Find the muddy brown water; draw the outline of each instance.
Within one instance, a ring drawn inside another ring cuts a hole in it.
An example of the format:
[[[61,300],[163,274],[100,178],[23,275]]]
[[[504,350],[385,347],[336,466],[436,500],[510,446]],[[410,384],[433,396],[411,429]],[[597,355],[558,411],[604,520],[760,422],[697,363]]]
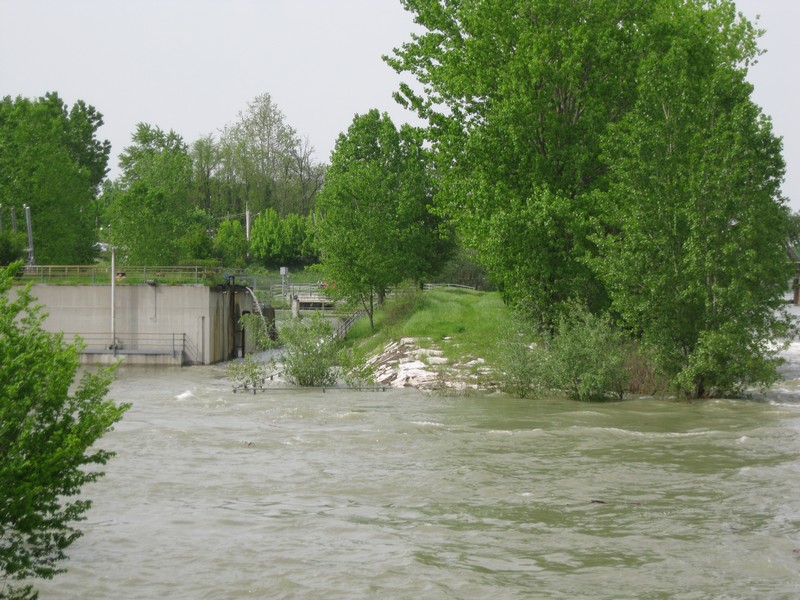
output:
[[[497,393],[447,398],[411,390],[372,392],[304,390],[234,395],[222,366],[155,370],[124,368],[113,388],[113,397],[134,406],[101,446],[117,451],[102,480],[84,490],[94,504],[81,528],[86,534],[69,549],[68,572],[36,583],[41,599],[400,598],[418,599],[535,598],[798,598],[800,591],[800,393],[794,380],[757,400],[721,400],[686,404],[663,399],[636,399],[592,406],[559,399],[517,400]]]

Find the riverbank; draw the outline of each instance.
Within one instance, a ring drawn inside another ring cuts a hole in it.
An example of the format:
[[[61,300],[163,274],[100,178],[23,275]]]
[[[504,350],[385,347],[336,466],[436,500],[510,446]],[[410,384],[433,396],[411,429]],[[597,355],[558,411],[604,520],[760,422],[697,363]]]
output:
[[[423,291],[407,291],[397,296],[375,316],[375,331],[370,330],[368,319],[363,319],[355,325],[348,334],[348,343],[368,358],[367,363],[372,369],[377,384],[449,392],[497,388],[496,366],[499,360],[501,342],[506,334],[511,315],[498,294],[459,289]]]
[[[409,291],[395,296],[375,317],[375,331],[370,330],[368,319],[364,319],[355,325],[348,335],[348,343],[368,358],[368,365],[373,369],[376,383],[399,388],[407,387],[450,393],[466,392],[472,390],[495,390],[501,387],[503,365],[509,365],[508,349],[514,316],[497,293],[478,292],[469,290],[443,289],[423,292]],[[634,396],[669,396],[665,380],[656,376],[639,355],[633,354],[627,358],[630,380],[627,385],[627,394]],[[795,341],[781,353],[786,363],[779,370],[782,380],[771,387],[775,390],[789,389],[789,395],[797,394],[796,381],[800,376],[800,341]],[[793,306],[789,308],[794,316],[800,318],[800,308]],[[754,389],[747,393],[759,396],[763,390]]]

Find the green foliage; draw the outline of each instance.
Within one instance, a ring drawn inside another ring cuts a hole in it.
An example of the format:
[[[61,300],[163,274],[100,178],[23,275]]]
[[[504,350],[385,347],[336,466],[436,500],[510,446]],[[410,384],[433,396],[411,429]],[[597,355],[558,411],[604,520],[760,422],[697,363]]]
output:
[[[193,173],[192,202],[217,219],[239,216],[249,209],[253,215],[271,207],[282,216],[292,213],[307,215],[313,208],[315,195],[321,186],[324,168],[314,160],[314,148],[306,141],[302,140],[286,120],[285,116],[267,92],[258,96],[248,103],[235,122],[224,127],[219,139],[207,134],[192,145]]]
[[[474,250],[468,249],[460,246],[455,249],[453,256],[443,265],[441,270],[436,276],[436,281],[444,283],[464,285],[474,287],[475,289],[490,290],[492,286],[485,268],[480,265],[477,254]]]
[[[324,186],[318,197],[317,242],[325,269],[335,281],[337,294],[361,302],[373,323],[375,297],[382,300],[390,288],[407,279],[418,281],[438,271],[451,246],[440,236],[440,222],[430,211],[434,184],[428,152],[423,148],[420,132],[407,126],[397,130],[389,117],[374,110],[355,117],[346,134],[342,134],[337,141]]]
[[[796,223],[790,218],[779,189],[784,172],[780,140],[774,136],[769,121],[752,101],[746,70],[758,55],[756,28],[737,12],[733,1],[681,2],[674,0],[603,0],[588,2],[529,0],[454,2],[403,0],[423,30],[385,60],[399,72],[414,75],[422,86],[401,85],[397,98],[429,122],[426,132],[436,157],[438,181],[436,208],[456,224],[464,243],[474,249],[508,302],[534,320],[543,332],[552,331],[575,298],[597,315],[611,309],[640,340],[642,348],[678,390],[690,397],[738,393],[744,385],[767,384],[775,378],[775,349],[769,342],[787,334],[789,321],[780,306],[790,274],[785,256],[785,241],[796,237]]]
[[[191,218],[187,225],[187,229],[180,238],[180,247],[183,263],[199,264],[199,261],[207,261],[212,258],[214,252],[213,243],[210,233],[213,226],[213,220],[203,211],[199,209],[195,209],[192,213]]]
[[[264,362],[260,361],[252,354],[248,354],[241,360],[230,361],[227,365],[227,377],[240,387],[252,390],[263,386],[265,379],[271,375],[275,370],[275,366],[273,362]]]
[[[537,336],[528,322],[515,314],[505,325],[503,337],[498,344],[499,349],[496,367],[499,373],[500,386],[503,391],[520,398],[526,398],[536,396],[542,391],[544,386],[543,373],[545,353],[537,345]]]
[[[15,300],[9,296],[14,271],[18,266],[0,270],[0,411],[0,487],[3,497],[0,509],[0,597],[28,597],[32,592],[30,586],[15,587],[15,581],[37,577],[50,578],[60,571],[57,564],[66,558],[65,551],[82,533],[73,524],[82,519],[91,502],[79,495],[85,484],[98,480],[103,474],[97,467],[106,464],[114,454],[97,448],[96,443],[122,416],[128,406],[117,406],[106,396],[113,377],[113,368],[84,374],[77,386],[71,391],[79,365],[79,344],[65,344],[61,335],[48,333],[41,328],[42,317],[27,290],[19,290]]]
[[[247,331],[247,335],[252,337],[254,341],[254,346],[259,350],[266,350],[276,347],[275,337],[277,337],[274,328],[274,324],[270,325],[266,321],[261,314],[251,313],[249,314],[243,314],[240,318],[240,325]]]
[[[375,385],[375,370],[374,365],[370,364],[367,356],[363,348],[353,347],[343,348],[337,353],[337,359],[342,377],[346,385],[351,388],[361,388]]]
[[[39,264],[84,264],[94,260],[95,227],[93,205],[101,182],[107,171],[110,142],[96,140],[97,129],[103,124],[102,117],[94,108],[80,100],[69,109],[55,92],[34,100],[5,97],[0,102],[0,203],[5,211],[14,206],[18,220],[25,228],[24,203],[31,207],[35,256]]]
[[[557,320],[561,304],[578,294],[590,306],[604,307],[604,292],[583,258],[594,249],[586,235],[599,214],[586,195],[605,186],[607,170],[600,157],[601,140],[606,128],[623,114],[632,100],[637,48],[632,42],[637,23],[649,10],[650,3],[637,0],[586,2],[564,2],[560,0],[512,0],[505,2],[440,2],[436,0],[405,0],[405,4],[424,31],[385,60],[399,72],[411,73],[422,85],[422,94],[403,84],[397,99],[429,121],[428,129],[442,180],[436,202],[440,210],[455,222],[467,246],[477,249],[484,265],[512,304],[518,305],[546,328]]]
[[[311,242],[313,238],[313,227],[311,217],[304,217],[291,213],[282,218],[274,209],[266,208],[254,221],[251,233],[251,251],[254,258],[263,261],[264,265],[274,267],[300,264],[311,260],[316,256]]]
[[[751,90],[743,65],[754,57],[755,35],[749,23],[737,21],[731,4],[721,1],[705,8],[689,3],[679,12],[658,12],[646,26],[647,42],[637,74],[637,100],[630,112],[612,128],[604,141],[613,184],[598,200],[606,205],[611,228],[600,238],[601,252],[594,266],[605,283],[615,309],[641,337],[644,348],[680,392],[691,397],[740,393],[744,385],[768,384],[776,379],[776,347],[769,342],[787,334],[789,321],[783,310],[783,295],[792,272],[786,257],[786,241],[795,229],[779,193],[784,171],[780,140],[774,136],[769,122],[750,98]]]
[[[183,257],[186,246],[181,240],[193,224],[193,214],[189,199],[191,176],[191,160],[186,146],[181,137],[173,131],[165,132],[158,128],[140,122],[133,136],[133,144],[125,148],[120,157],[121,177],[107,192],[106,203],[108,207],[106,217],[111,226],[111,241],[120,251],[120,256],[130,265],[176,265]]]
[[[582,401],[602,401],[612,399],[622,399],[629,377],[626,361],[630,346],[627,336],[615,327],[606,316],[594,315],[586,308],[578,304],[572,304],[571,309],[562,315],[555,333],[539,357],[543,381],[552,390],[562,390],[572,399]]]
[[[293,320],[286,323],[279,329],[279,338],[285,351],[281,359],[287,380],[299,386],[329,386],[337,381],[337,341],[333,338],[330,324],[316,312],[312,318]]]
[[[240,221],[236,220],[224,220],[219,226],[213,240],[213,246],[215,255],[222,260],[222,264],[227,267],[243,267],[246,262],[248,243],[246,237],[246,233]]]
[[[26,254],[25,249],[27,245],[27,239],[26,235],[20,232],[16,232],[10,231],[0,231],[0,266],[6,266],[16,261],[24,259]]]
[[[536,396],[546,391],[562,392],[572,399],[580,401],[603,401],[622,398],[630,378],[628,358],[630,354],[630,343],[626,335],[613,326],[607,317],[594,315],[585,307],[576,303],[567,304],[551,337],[543,339],[529,320],[517,314],[508,323],[497,362],[502,390],[521,398]]]

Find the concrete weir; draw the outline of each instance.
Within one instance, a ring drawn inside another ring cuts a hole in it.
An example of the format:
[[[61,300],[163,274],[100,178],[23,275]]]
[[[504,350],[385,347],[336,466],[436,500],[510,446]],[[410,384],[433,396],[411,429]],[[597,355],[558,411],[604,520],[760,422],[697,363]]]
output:
[[[44,330],[64,333],[65,342],[80,336],[85,345],[81,357],[83,364],[107,364],[120,360],[129,365],[170,365],[209,364],[231,359],[253,350],[254,337],[241,328],[240,319],[242,314],[259,312],[253,297],[244,286],[229,284],[213,286],[201,285],[160,285],[152,283],[137,285],[57,285],[37,284],[32,286],[31,292],[46,314],[43,324]]]

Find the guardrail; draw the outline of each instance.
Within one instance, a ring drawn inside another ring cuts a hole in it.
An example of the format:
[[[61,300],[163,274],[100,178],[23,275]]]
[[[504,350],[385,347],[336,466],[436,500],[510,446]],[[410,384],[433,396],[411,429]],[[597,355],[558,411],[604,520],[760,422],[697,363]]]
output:
[[[476,290],[477,288],[473,286],[451,283],[424,283],[424,290],[445,289],[449,288],[462,289]]]
[[[131,266],[117,265],[113,274],[115,282],[132,284],[152,282],[171,284],[189,283],[200,284],[224,283],[226,276],[240,277],[240,272],[217,267],[201,266]],[[19,276],[22,280],[44,283],[98,285],[109,285],[112,278],[110,265],[35,265],[24,267]]]
[[[64,333],[64,339],[79,338],[84,342],[83,353],[92,354],[145,354],[178,356],[185,353],[189,344],[185,333],[158,333],[136,334],[117,334],[113,340],[109,333],[84,333],[80,334]],[[196,360],[197,356],[191,357],[186,358]]]

